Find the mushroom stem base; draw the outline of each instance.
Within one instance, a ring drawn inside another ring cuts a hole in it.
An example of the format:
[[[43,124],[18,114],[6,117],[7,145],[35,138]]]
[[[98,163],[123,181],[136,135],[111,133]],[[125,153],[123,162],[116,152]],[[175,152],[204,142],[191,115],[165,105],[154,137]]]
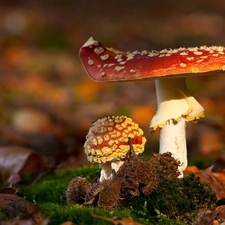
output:
[[[124,162],[123,160],[103,163],[99,166],[101,167],[100,182],[102,182],[104,180],[110,179],[112,178],[115,171],[115,174],[123,164]],[[113,173],[113,169],[114,171]]]
[[[178,160],[179,160],[181,164],[179,167],[180,175],[181,173],[180,177],[183,177],[183,171],[187,166],[187,154],[186,141],[185,122],[185,118],[182,118],[178,121],[171,120],[167,121],[166,125],[161,128],[160,135],[160,146],[159,153],[171,152],[173,157]]]

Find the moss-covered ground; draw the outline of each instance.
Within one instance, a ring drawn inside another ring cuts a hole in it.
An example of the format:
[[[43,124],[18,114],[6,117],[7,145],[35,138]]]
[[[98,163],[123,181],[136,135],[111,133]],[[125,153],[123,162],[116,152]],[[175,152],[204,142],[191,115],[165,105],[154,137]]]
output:
[[[116,209],[105,210],[94,206],[71,205],[66,202],[65,192],[70,181],[73,177],[81,176],[86,178],[93,182],[99,172],[98,166],[86,166],[78,168],[70,168],[60,172],[44,177],[35,184],[28,184],[19,185],[20,190],[19,195],[36,204],[41,210],[45,218],[49,220],[49,225],[55,225],[60,224],[66,221],[71,221],[78,225],[93,224],[112,224],[112,222],[106,221],[98,218],[94,218],[90,213],[107,218],[119,218],[117,219],[132,217],[134,221],[136,221],[142,224],[163,224],[180,225],[188,223],[193,220],[193,216],[197,213],[196,208],[200,204],[202,208],[215,205],[215,196],[212,190],[206,186],[202,185],[199,180],[193,175],[188,176],[183,179],[178,179],[173,182],[174,178],[166,179],[159,184],[160,189],[155,190],[150,196],[135,197],[127,204],[122,205]],[[185,214],[185,217],[179,217],[179,214]],[[190,201],[193,197],[196,201]],[[183,195],[185,192],[186,196]],[[159,190],[164,188],[164,190]]]

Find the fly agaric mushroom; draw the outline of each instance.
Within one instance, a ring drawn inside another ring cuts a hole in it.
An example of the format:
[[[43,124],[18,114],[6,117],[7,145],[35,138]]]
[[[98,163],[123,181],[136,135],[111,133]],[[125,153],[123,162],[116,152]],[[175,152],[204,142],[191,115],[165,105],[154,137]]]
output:
[[[131,138],[133,147],[136,154],[143,153],[146,139],[143,135],[143,131],[139,128],[138,124],[133,122],[132,119],[125,116],[114,116],[112,117],[105,117],[94,122],[88,133],[86,137],[86,141],[84,145],[85,152],[89,161],[92,163],[99,163],[101,168],[101,172],[100,181],[111,178],[113,175],[113,170],[117,172],[127,157],[127,153],[129,152],[130,148],[128,141],[129,138]]]
[[[160,135],[160,153],[171,152],[175,158],[179,159],[181,163],[180,170],[182,178],[183,171],[187,165],[187,156],[186,141],[185,122],[190,121],[195,121],[204,116],[204,109],[188,91],[185,82],[185,77],[200,75],[203,73],[218,70],[225,70],[225,48],[220,46],[215,46],[209,47],[205,46],[190,48],[182,48],[148,52],[146,51],[124,52],[109,48],[104,47],[101,43],[91,38],[80,48],[80,56],[83,64],[87,72],[94,81],[103,82],[109,82],[147,79],[155,79],[158,107],[157,111],[150,124],[151,129],[161,128]]]

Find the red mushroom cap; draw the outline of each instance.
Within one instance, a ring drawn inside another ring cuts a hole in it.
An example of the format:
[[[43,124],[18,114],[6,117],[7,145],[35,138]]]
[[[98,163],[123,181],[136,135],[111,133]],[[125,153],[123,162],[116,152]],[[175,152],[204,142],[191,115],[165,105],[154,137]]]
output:
[[[104,163],[108,161],[114,161],[126,158],[127,154],[130,149],[130,146],[128,142],[128,138],[131,137],[133,147],[136,154],[142,153],[144,151],[144,147],[147,139],[143,135],[143,131],[139,128],[138,124],[133,122],[132,119],[125,116],[114,116],[112,117],[105,117],[94,122],[88,133],[86,137],[86,141],[84,145],[85,152],[89,161],[94,163]]]
[[[160,51],[153,51],[149,52],[145,51],[139,52],[123,52],[110,48],[103,47],[100,42],[96,41],[91,37],[80,49],[80,57],[87,72],[93,80],[101,82],[120,81],[132,80],[150,78],[156,78],[168,76],[176,76],[183,77],[187,76],[187,73],[200,73],[218,70],[225,70],[225,48],[221,46],[213,46],[209,47],[205,46],[190,48],[168,49],[170,50],[165,49]]]

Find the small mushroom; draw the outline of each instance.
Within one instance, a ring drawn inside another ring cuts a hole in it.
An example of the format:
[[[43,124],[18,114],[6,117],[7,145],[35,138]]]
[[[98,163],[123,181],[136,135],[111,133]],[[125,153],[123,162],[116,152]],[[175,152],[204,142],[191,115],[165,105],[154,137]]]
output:
[[[110,179],[113,175],[113,170],[117,172],[127,157],[127,153],[129,152],[130,148],[128,141],[129,138],[131,138],[133,147],[136,155],[144,151],[144,146],[146,142],[146,139],[143,135],[143,131],[139,128],[138,124],[133,122],[132,119],[125,116],[114,116],[110,117],[105,117],[94,122],[88,133],[86,137],[86,141],[84,145],[85,152],[88,160],[92,163],[100,163],[101,171],[100,182],[106,179]]]
[[[155,79],[158,107],[157,111],[150,124],[150,128],[153,130],[160,128],[160,153],[171,152],[173,156],[181,162],[180,170],[182,178],[183,171],[187,165],[187,157],[186,140],[185,123],[188,121],[195,121],[204,116],[204,109],[188,91],[185,82],[185,77],[201,75],[207,72],[219,70],[225,70],[225,48],[220,46],[214,46],[210,47],[204,46],[192,48],[183,48],[146,52],[148,51],[137,52],[123,52],[110,48],[103,47],[101,43],[91,38],[80,48],[80,56],[83,64],[87,72],[93,80],[100,82],[106,82],[125,81],[147,79]],[[87,63],[91,61],[92,63]]]

